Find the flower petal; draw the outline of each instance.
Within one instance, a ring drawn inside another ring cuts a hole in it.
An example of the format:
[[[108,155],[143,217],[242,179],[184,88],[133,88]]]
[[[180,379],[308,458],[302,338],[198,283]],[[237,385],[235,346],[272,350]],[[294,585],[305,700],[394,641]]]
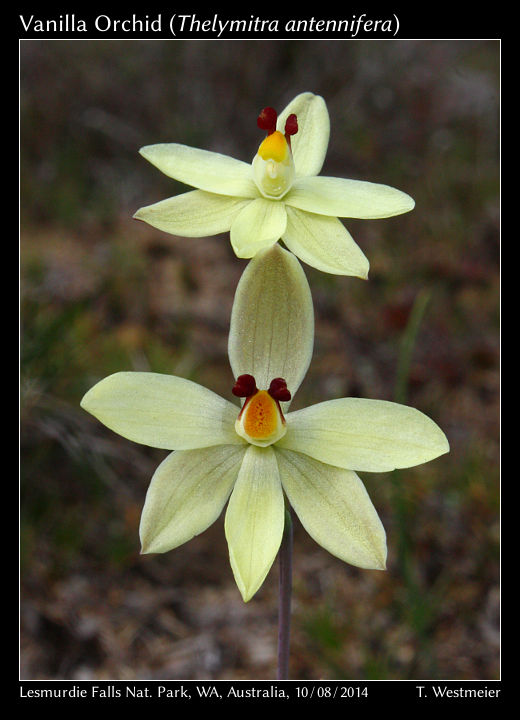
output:
[[[326,103],[322,97],[309,92],[305,92],[295,97],[279,115],[277,123],[277,129],[284,134],[286,120],[292,113],[297,114],[298,132],[291,137],[291,145],[296,171],[298,176],[316,175],[320,172],[326,155],[330,133],[330,121]]]
[[[314,319],[312,299],[309,286],[301,265],[292,254],[276,245],[256,255],[247,266],[238,284],[233,306],[229,339],[229,356],[232,369],[235,377],[248,373],[255,377],[258,389],[267,389],[274,378],[284,378],[293,397],[307,372],[312,354],[314,334]]]
[[[253,179],[251,165],[228,156],[222,154],[174,143],[149,145],[140,149],[139,153],[165,174],[170,177],[184,183],[206,191],[224,195],[250,198],[255,197],[259,194]]]
[[[384,570],[386,566],[386,535],[383,526],[362,482],[354,472],[324,464],[301,454],[282,450],[276,447],[276,455],[282,484],[289,500],[304,527],[314,540],[332,554],[350,564],[363,568]]]
[[[278,241],[284,232],[286,225],[286,211],[283,203],[279,201],[274,201],[258,198],[249,202],[239,213],[231,225],[230,240],[236,255],[241,258],[251,258],[258,252]]]
[[[238,411],[238,407],[205,388],[191,381],[173,376],[149,372],[119,372],[105,378],[88,391],[81,402],[81,406],[113,431],[133,441],[158,448],[183,450],[223,444],[244,444],[244,440],[235,433],[234,426]]]
[[[365,219],[373,219],[390,217],[410,211],[414,208],[415,202],[410,196],[403,192],[387,185],[363,181],[331,177],[321,177],[297,178],[284,200],[288,204],[306,211],[324,215]]]
[[[251,599],[263,583],[277,554],[281,542],[284,526],[284,501],[275,454],[271,447],[261,448],[250,445],[246,452],[230,499],[225,519],[225,531],[229,549],[231,565],[237,585],[245,602]]]
[[[209,236],[229,231],[232,222],[242,208],[249,204],[250,200],[214,194],[199,190],[195,190],[169,198],[148,206],[140,208],[135,214],[134,218],[141,220],[158,229],[171,234],[187,237],[200,237]]]
[[[416,409],[392,402],[354,398],[343,398],[320,403],[286,415],[287,434],[278,442],[279,446],[303,453],[329,464],[352,470],[375,472],[384,472],[418,465],[429,461],[449,451],[448,441],[440,428],[428,417]]]
[[[176,451],[170,454],[158,467],[153,477],[147,493],[140,524],[140,535],[143,553],[163,553],[181,545],[208,528],[219,516],[230,494],[239,471],[245,451],[244,447],[227,445],[194,450]]]
[[[334,274],[360,277],[365,280],[368,275],[369,263],[366,257],[338,218],[314,214],[292,208],[287,206],[287,227],[282,239],[288,248],[304,262],[322,271]]]

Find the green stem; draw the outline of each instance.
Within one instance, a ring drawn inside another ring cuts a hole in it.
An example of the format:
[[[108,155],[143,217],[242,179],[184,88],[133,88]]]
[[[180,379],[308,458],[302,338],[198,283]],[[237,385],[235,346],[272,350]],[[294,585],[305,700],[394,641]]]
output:
[[[408,385],[412,355],[415,347],[420,326],[432,293],[428,290],[421,290],[415,299],[401,343],[397,366],[397,373],[394,394],[394,401],[405,405],[408,398]],[[395,470],[392,478],[394,486],[394,513],[397,519],[397,525],[399,529],[398,542],[398,566],[409,590],[413,585],[410,551],[409,522],[410,509],[406,495],[402,491],[400,474]]]
[[[428,290],[422,290],[418,294],[414,302],[403,337],[401,343],[397,367],[397,374],[394,395],[394,401],[405,405],[407,399],[409,378],[411,359],[416,343],[418,332],[432,293]]]
[[[290,511],[285,509],[285,523],[281,546],[279,552],[279,609],[278,632],[278,680],[288,679],[290,639],[291,607],[292,581],[292,557],[293,535],[293,525]]]
[[[427,619],[430,615],[428,596],[423,593],[418,582],[413,561],[411,546],[411,529],[410,525],[411,509],[410,502],[406,494],[403,490],[401,474],[397,470],[392,473],[393,489],[393,509],[398,531],[398,542],[397,563],[406,591],[406,601],[405,606],[409,614],[409,619],[416,633],[421,653],[424,658],[428,653],[425,631]],[[431,297],[431,291],[425,289],[419,292],[415,300],[402,338],[397,366],[396,380],[394,394],[394,401],[406,405],[408,398],[408,390],[411,362],[421,324]]]

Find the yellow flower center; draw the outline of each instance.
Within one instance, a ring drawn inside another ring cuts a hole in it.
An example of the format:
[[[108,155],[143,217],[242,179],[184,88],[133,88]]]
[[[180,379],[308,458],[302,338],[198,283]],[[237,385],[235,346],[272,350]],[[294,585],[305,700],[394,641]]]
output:
[[[290,398],[290,394],[283,379],[279,378],[272,381],[269,390],[258,390],[253,377],[249,375],[243,375],[238,378],[233,391],[235,395],[246,398],[244,405],[235,423],[235,429],[238,434],[252,444],[263,447],[267,446],[275,442],[286,434],[286,423],[280,405],[280,400],[286,401]]]
[[[262,142],[252,163],[254,180],[258,188],[264,197],[271,199],[280,199],[290,188],[295,178],[295,168],[290,145],[290,137],[297,132],[297,123],[295,115],[291,115],[287,120],[285,128],[285,135],[276,129],[276,112],[271,108],[264,108],[258,119],[259,127],[268,131],[268,135]]]
[[[272,160],[277,163],[283,162],[290,151],[286,140],[280,131],[275,131],[264,139],[259,148],[258,153],[265,161]]]

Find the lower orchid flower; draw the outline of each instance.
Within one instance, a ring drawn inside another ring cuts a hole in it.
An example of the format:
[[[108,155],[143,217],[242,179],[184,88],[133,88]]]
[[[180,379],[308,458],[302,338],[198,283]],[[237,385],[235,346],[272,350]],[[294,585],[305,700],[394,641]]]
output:
[[[142,553],[164,553],[183,544],[215,522],[226,505],[225,530],[232,570],[244,601],[249,601],[262,585],[279,550],[283,534],[286,500],[314,540],[335,556],[357,567],[384,570],[387,552],[385,530],[357,471],[385,472],[426,462],[450,450],[442,429],[418,410],[391,402],[353,398],[332,399],[291,413],[288,406],[308,370],[313,348],[314,321],[312,299],[304,272],[295,256],[276,245],[259,253],[248,265],[238,285],[233,306],[229,342],[229,358],[236,381],[232,394],[244,399],[242,408],[190,380],[149,372],[118,372],[98,382],[83,398],[81,406],[114,431],[135,442],[172,451],[157,468],[148,490],[140,524]]]

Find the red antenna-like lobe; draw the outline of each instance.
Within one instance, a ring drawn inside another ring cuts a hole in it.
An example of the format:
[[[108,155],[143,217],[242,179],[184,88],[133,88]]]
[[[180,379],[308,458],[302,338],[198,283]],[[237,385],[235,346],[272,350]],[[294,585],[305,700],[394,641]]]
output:
[[[291,399],[291,394],[287,387],[286,381],[282,378],[274,378],[271,382],[268,392],[270,396],[279,401],[287,401]]]
[[[273,133],[276,129],[277,114],[275,110],[271,107],[265,107],[261,112],[258,117],[257,122],[258,127],[263,130],[267,131],[269,135]]]
[[[254,376],[247,374],[245,374],[238,377],[234,386],[232,389],[233,394],[238,397],[249,397],[253,395],[257,392],[256,382]]]
[[[285,128],[285,135],[288,140],[288,136],[292,136],[298,132],[298,125],[297,118],[296,114],[290,114],[286,121]]]

